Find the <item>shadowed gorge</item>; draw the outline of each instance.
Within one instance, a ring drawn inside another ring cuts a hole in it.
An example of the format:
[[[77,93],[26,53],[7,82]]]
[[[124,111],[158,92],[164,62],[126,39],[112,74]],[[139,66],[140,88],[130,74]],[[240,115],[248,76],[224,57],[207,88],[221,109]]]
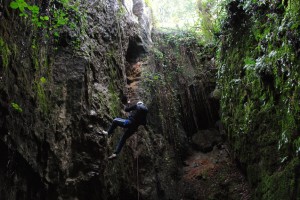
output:
[[[299,92],[300,20],[299,15],[300,3],[296,0],[194,0],[154,1],[134,0],[49,0],[0,0],[0,200],[86,200],[221,200],[300,200],[300,136],[299,121],[300,117]],[[129,100],[132,105],[141,99],[148,108],[147,126],[140,126],[135,134],[128,139],[121,152],[114,161],[109,159],[125,129],[118,127],[110,137],[103,134],[115,117],[128,118],[125,109]]]

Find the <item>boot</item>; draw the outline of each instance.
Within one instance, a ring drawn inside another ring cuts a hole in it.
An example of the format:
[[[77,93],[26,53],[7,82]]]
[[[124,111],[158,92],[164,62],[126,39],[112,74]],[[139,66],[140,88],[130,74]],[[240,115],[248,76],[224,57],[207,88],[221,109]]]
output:
[[[117,158],[117,154],[113,153],[112,155],[108,157],[109,160],[113,160],[113,159]]]
[[[102,134],[107,136],[108,134],[108,132],[104,130],[102,130]]]

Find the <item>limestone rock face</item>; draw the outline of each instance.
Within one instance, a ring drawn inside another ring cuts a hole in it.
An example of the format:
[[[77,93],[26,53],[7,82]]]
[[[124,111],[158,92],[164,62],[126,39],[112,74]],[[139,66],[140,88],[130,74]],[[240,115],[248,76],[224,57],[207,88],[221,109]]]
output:
[[[122,195],[134,198],[137,193],[133,181],[125,176],[134,173],[126,160],[121,164],[129,167],[121,167],[117,164],[107,163],[107,154],[112,151],[119,136],[112,139],[112,144],[108,143],[107,139],[97,133],[103,129],[107,129],[113,117],[120,116],[123,106],[120,100],[127,95],[126,80],[126,72],[132,62],[145,52],[151,42],[150,37],[151,28],[148,10],[144,2],[132,2],[129,10],[123,2],[112,0],[82,1],[76,6],[84,19],[75,28],[63,27],[58,38],[52,41],[46,30],[37,29],[25,19],[19,17],[19,11],[11,9],[8,2],[0,2],[0,82],[1,107],[0,122],[0,182],[0,199],[21,199],[122,199]],[[39,6],[42,12],[46,13],[63,5],[43,1]],[[16,109],[11,105],[18,105],[22,111]],[[135,47],[139,47],[139,51],[136,55]],[[125,150],[124,159],[129,154]]]
[[[183,124],[186,131],[192,134],[200,130],[204,130],[215,126],[215,122],[217,121],[218,117],[218,107],[219,109],[218,101],[212,98],[208,95],[210,91],[214,86],[214,82],[196,81],[186,87],[184,91],[180,93],[180,100]]]
[[[80,2],[77,6],[82,20],[73,27],[64,26],[55,38],[46,30],[37,28],[24,19],[19,17],[18,11],[10,9],[9,2],[0,3],[0,47],[0,93],[1,101],[0,124],[0,198],[11,200],[76,199],[81,200],[150,199],[180,199],[179,190],[180,169],[190,141],[204,151],[208,151],[219,141],[217,131],[198,131],[212,128],[218,117],[218,103],[208,97],[215,87],[214,74],[200,73],[196,71],[213,66],[211,55],[205,55],[199,60],[195,60],[197,53],[203,50],[195,41],[175,49],[173,43],[161,50],[167,57],[169,71],[165,71],[165,61],[150,58],[148,63],[142,63],[141,58],[152,45],[150,11],[143,0],[90,0]],[[149,109],[149,129],[139,128],[137,134],[129,138],[118,159],[112,162],[107,161],[108,154],[112,153],[122,133],[122,129],[117,129],[112,137],[108,138],[98,133],[108,128],[114,117],[125,117],[123,107],[127,98],[133,101],[141,99],[146,103]],[[59,2],[38,1],[42,12],[46,13],[63,6]],[[149,77],[141,76],[147,66],[151,70],[155,69],[166,79],[162,79],[156,74],[148,73]],[[187,76],[173,73],[182,69],[187,70]],[[165,81],[153,87],[153,81]],[[191,75],[205,74],[205,78]],[[147,88],[145,80],[152,81]]]

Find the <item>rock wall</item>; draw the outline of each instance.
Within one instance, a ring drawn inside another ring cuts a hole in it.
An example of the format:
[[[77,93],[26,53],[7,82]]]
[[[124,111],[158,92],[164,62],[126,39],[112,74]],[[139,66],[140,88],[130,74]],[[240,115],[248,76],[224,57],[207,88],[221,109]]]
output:
[[[27,1],[29,5],[39,6],[38,16],[43,18],[36,19],[37,8],[26,6],[25,13],[15,5],[10,6],[12,1],[0,1],[0,90],[1,102],[0,125],[0,198],[7,199],[176,199],[182,198],[183,189],[179,182],[182,174],[183,159],[190,154],[190,146],[207,153],[223,140],[223,131],[219,121],[219,91],[216,87],[214,47],[199,45],[194,35],[169,33],[156,35],[154,48],[152,49],[150,12],[143,0],[128,0],[120,1],[108,0],[72,1],[43,1]],[[98,133],[107,128],[114,117],[125,117],[123,107],[127,98],[134,102],[140,99],[146,103],[150,111],[148,129],[141,127],[136,135],[129,139],[118,159],[112,162],[107,161],[107,155],[113,152],[122,130],[118,129],[114,135],[108,139]],[[144,53],[149,53],[149,57],[143,58]],[[24,18],[18,14],[28,16]]]
[[[139,168],[142,172],[142,184],[140,185],[146,197],[150,195],[151,199],[179,199],[184,198],[184,189],[180,182],[183,173],[184,159],[191,154],[190,149],[194,147],[204,151],[211,151],[214,146],[220,143],[222,139],[216,123],[218,120],[218,100],[211,94],[215,88],[215,78],[214,74],[216,70],[213,55],[214,47],[204,47],[197,43],[197,39],[192,37],[188,33],[184,34],[171,32],[173,33],[155,33],[152,38],[154,45],[149,54],[148,58],[143,60],[139,93],[145,98],[149,109],[149,136],[142,135],[141,143],[138,147],[142,150],[139,156]],[[200,144],[195,138],[200,138],[205,142]],[[208,137],[211,133],[215,136],[213,139]],[[147,161],[151,160],[152,166]]]
[[[218,78],[222,96],[221,101],[222,119],[228,132],[229,139],[234,156],[246,175],[254,190],[254,199],[300,199],[299,174],[299,119],[299,88],[298,84],[299,78],[299,1],[242,1],[236,0],[230,2],[227,6],[228,15],[225,21],[221,37],[219,74]]]
[[[131,160],[125,160],[133,154],[125,150],[124,157],[117,163],[107,163],[107,154],[111,152],[114,145],[108,144],[106,138],[96,133],[103,129],[107,129],[113,117],[120,116],[122,108],[121,100],[127,95],[126,81],[126,72],[142,53],[147,52],[147,46],[151,43],[149,34],[151,30],[150,23],[147,19],[148,11],[143,1],[133,1],[131,9],[126,8],[123,2],[108,0],[71,2],[67,3],[63,1],[27,1],[29,6],[35,5],[39,7],[38,16],[49,16],[42,21],[34,21],[36,16],[33,11],[36,7],[25,7],[26,18],[18,16],[24,12],[9,3],[13,1],[0,1],[0,60],[1,126],[0,147],[1,151],[0,174],[0,199],[121,199],[128,198],[132,199],[137,196],[133,167]],[[116,142],[119,135],[111,139],[112,143]],[[138,56],[135,48],[139,47]]]

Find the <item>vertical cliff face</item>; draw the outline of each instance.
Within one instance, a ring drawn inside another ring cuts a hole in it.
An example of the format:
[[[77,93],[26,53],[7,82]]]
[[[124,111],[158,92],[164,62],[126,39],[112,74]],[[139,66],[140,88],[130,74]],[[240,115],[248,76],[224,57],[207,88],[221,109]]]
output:
[[[216,85],[216,81],[215,77],[216,69],[214,54],[215,46],[207,46],[201,45],[195,36],[188,32],[185,33],[175,32],[173,33],[158,34],[154,36],[155,40],[155,46],[152,52],[153,59],[149,62],[149,66],[145,72],[145,76],[144,85],[149,86],[148,90],[154,90],[161,95],[158,96],[161,105],[159,107],[163,113],[167,113],[168,117],[172,116],[180,121],[180,127],[187,133],[189,137],[196,133],[199,130],[214,128],[219,118],[219,109]],[[167,131],[173,126],[169,123],[169,127],[164,127]],[[170,123],[175,121],[171,119]]]
[[[265,1],[261,2],[245,1],[232,1],[227,5],[228,16],[224,23],[220,56],[219,83],[222,93],[221,105],[222,109],[222,119],[228,131],[229,138],[235,157],[246,174],[255,191],[254,199],[299,199],[300,194],[299,181],[299,139],[299,102],[295,99],[299,99],[299,42],[299,1]]]
[[[229,141],[235,157],[255,189],[256,199],[297,199],[299,192],[299,128],[297,124],[299,108],[296,100],[299,96],[298,77],[299,31],[298,4],[293,1],[264,2],[232,1],[228,4],[228,17],[225,21],[219,57],[218,88],[216,82],[215,46],[202,46],[193,34],[181,32],[154,35],[152,47],[150,11],[143,0],[127,0],[51,1],[43,0],[24,3],[13,1],[0,1],[0,171],[0,198],[7,199],[184,199],[250,199],[241,193],[245,185],[230,160],[224,140],[224,131],[219,120],[219,100],[221,96],[222,119],[228,132]],[[130,138],[116,161],[108,162],[107,155],[112,153],[123,130],[117,129],[114,135],[108,139],[98,133],[107,128],[114,117],[125,117],[123,110],[126,98],[132,101],[143,100],[149,108],[148,129],[139,128],[138,133]],[[265,15],[268,5],[272,9]],[[250,37],[241,38],[241,34]],[[283,109],[287,103],[289,109]]]
[[[129,8],[123,2],[106,0],[101,1],[62,2],[64,1],[50,2],[46,1],[28,2],[24,12],[17,5],[7,1],[0,3],[0,32],[1,120],[1,137],[0,147],[1,151],[0,176],[1,183],[0,190],[1,199],[55,199],[122,199],[122,195],[135,195],[133,185],[127,177],[133,173],[129,163],[127,167],[120,167],[127,164],[125,160],[115,165],[107,163],[106,157],[110,149],[105,138],[96,133],[107,128],[112,118],[121,114],[122,106],[121,100],[127,93],[126,72],[142,53],[146,52],[149,42],[151,28],[147,19],[147,9],[143,1],[125,1],[133,6]],[[34,21],[36,14],[32,11],[39,6],[38,16],[49,16],[43,20]],[[21,13],[28,14],[27,18],[19,17]]]
[[[215,87],[215,74],[216,70],[213,55],[214,47],[205,47],[198,43],[197,39],[191,36],[188,32],[184,33],[180,32],[173,32],[169,33],[156,33],[153,37],[153,41],[154,45],[149,55],[148,59],[144,60],[140,86],[144,89],[140,92],[147,101],[149,108],[149,125],[151,129],[148,136],[142,135],[141,143],[144,147],[142,152],[139,156],[140,164],[139,162],[140,171],[146,172],[141,175],[145,181],[140,186],[146,194],[150,192],[152,199],[204,199],[210,196],[215,196],[214,191],[210,194],[206,193],[208,190],[198,193],[201,187],[209,188],[209,186],[199,180],[194,180],[195,176],[202,177],[201,173],[211,173],[207,170],[205,165],[201,165],[202,172],[197,167],[197,161],[185,162],[186,158],[195,152],[211,152],[217,144],[221,146],[222,140],[221,134],[217,126],[219,105],[217,95],[214,95]],[[189,165],[193,171],[190,176],[194,182],[184,182],[182,179],[189,169],[182,168]],[[151,160],[151,165],[145,161]],[[156,190],[152,189],[156,183]],[[215,183],[221,180],[216,178]]]

